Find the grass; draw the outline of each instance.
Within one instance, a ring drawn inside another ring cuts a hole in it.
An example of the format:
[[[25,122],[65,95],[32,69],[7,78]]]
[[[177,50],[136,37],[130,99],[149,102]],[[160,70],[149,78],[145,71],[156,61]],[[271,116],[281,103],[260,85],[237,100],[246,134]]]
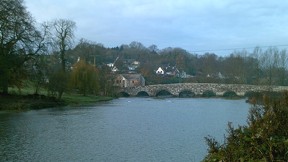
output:
[[[53,107],[56,107],[69,105],[74,106],[91,105],[98,102],[111,100],[114,98],[110,97],[102,96],[98,96],[92,95],[84,96],[80,94],[68,93],[64,93],[61,100],[56,100],[56,98],[54,97],[47,97],[48,92],[44,89],[39,90],[39,95],[33,95],[35,91],[31,86],[27,86],[26,88],[22,88],[20,92],[17,88],[9,88],[9,95],[0,95],[0,111],[2,110],[23,111],[23,110],[38,109]]]
[[[9,90],[9,94],[18,95],[28,95],[33,94],[35,93],[35,89],[33,83],[32,83],[29,81],[25,81],[23,86],[24,88],[19,89],[16,87],[9,87],[8,92]],[[41,95],[47,95],[47,90],[43,88],[39,88],[38,93]]]
[[[40,109],[44,108],[60,106],[64,106],[66,103],[62,101],[58,101],[54,99],[56,98],[47,97],[44,97],[40,98],[40,96],[26,95],[1,95],[0,98],[0,110],[7,110],[18,111],[34,109]]]

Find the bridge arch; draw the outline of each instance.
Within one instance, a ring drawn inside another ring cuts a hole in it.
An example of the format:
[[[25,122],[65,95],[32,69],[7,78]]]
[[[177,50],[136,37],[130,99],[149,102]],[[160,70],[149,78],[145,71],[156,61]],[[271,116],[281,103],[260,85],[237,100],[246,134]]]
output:
[[[141,91],[139,92],[138,92],[136,96],[139,97],[149,97],[149,94],[145,91]]]
[[[179,93],[179,97],[186,98],[195,97],[196,95],[193,91],[189,90],[183,90]]]
[[[160,96],[166,97],[170,97],[174,95],[168,90],[166,89],[162,89],[160,90],[155,93],[155,97],[162,97]]]
[[[236,92],[231,90],[229,90],[223,93],[223,97],[229,97],[227,98],[236,97],[238,96]]]
[[[216,95],[216,93],[212,90],[206,90],[202,93],[202,97],[215,97]]]
[[[130,95],[126,92],[122,91],[118,93],[118,96],[121,97],[130,97]]]

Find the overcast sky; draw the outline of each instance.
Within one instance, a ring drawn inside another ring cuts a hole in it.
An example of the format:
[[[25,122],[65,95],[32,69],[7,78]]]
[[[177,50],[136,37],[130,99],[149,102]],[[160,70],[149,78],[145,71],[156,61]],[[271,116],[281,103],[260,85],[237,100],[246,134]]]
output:
[[[288,0],[182,0],[24,0],[28,10],[38,23],[60,18],[69,19],[75,21],[77,26],[76,34],[77,40],[84,38],[94,42],[101,43],[106,47],[115,47],[124,44],[129,44],[133,41],[138,41],[147,47],[153,44],[157,45],[159,49],[167,47],[180,47],[185,49],[190,52],[201,51],[196,53],[213,52],[220,55],[230,53],[232,50],[221,51],[221,49],[225,49],[246,48],[258,46],[275,46],[288,44]]]

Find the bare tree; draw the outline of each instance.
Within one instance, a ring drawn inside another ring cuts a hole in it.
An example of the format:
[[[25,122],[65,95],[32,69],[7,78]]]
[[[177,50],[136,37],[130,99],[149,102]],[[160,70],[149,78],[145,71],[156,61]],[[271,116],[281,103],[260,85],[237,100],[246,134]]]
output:
[[[255,47],[253,53],[252,52],[252,57],[256,59],[257,60],[255,66],[256,64],[255,69],[255,79],[256,79],[255,83],[259,85],[260,84],[262,83],[260,82],[261,76],[261,70],[262,72],[261,63],[261,57],[262,53],[263,53],[261,48],[259,47]]]
[[[53,88],[57,87],[56,90],[58,93],[58,99],[61,99],[62,95],[65,90],[67,86],[68,78],[66,71],[67,61],[66,54],[67,50],[71,49],[73,45],[74,37],[74,31],[76,27],[76,23],[74,21],[63,19],[59,19],[54,21],[51,23],[51,31],[53,43],[53,47],[55,51],[55,52],[59,57],[61,64],[61,68],[59,72],[59,70],[54,73],[56,75],[52,75],[53,81],[50,82],[58,84],[53,86],[55,87]]]
[[[287,62],[288,58],[287,55],[287,51],[288,50],[285,49],[281,50],[280,55],[280,84],[282,85],[286,85],[286,81],[285,77],[286,78],[285,74],[287,69]]]
[[[160,51],[157,46],[158,45],[153,44],[148,47],[149,51],[154,53],[158,54],[159,50]]]
[[[74,21],[63,19],[58,19],[53,22],[53,30],[52,34],[54,35],[54,46],[57,52],[59,52],[59,56],[61,60],[61,63],[62,69],[65,73],[66,65],[66,60],[65,55],[67,50],[71,48],[72,48],[73,43],[74,39],[74,31],[76,27],[76,23]]]

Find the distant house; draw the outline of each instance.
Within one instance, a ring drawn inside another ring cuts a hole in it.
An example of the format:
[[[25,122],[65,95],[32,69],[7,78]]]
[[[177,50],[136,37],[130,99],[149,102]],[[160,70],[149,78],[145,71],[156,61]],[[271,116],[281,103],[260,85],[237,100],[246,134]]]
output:
[[[114,85],[117,86],[124,88],[128,88],[141,86],[145,86],[145,81],[144,77],[140,74],[121,74],[117,75],[115,80]]]
[[[220,71],[218,74],[218,78],[223,79],[225,78]]]
[[[132,59],[128,59],[124,61],[124,65],[128,68],[129,72],[133,71],[132,72],[136,70],[140,65],[140,62],[138,61],[136,61]]]
[[[116,67],[114,67],[110,70],[113,72],[118,72],[120,70]]]
[[[140,66],[140,62],[138,61],[134,61],[133,60],[132,65]]]
[[[133,66],[128,66],[128,70],[131,71],[135,71],[136,68]]]
[[[185,71],[181,71],[179,74],[179,77],[182,78],[189,78],[189,74],[188,76],[187,73]]]
[[[156,70],[156,74],[163,75],[175,76],[179,77],[180,73],[178,69],[174,66],[169,66],[165,67],[160,67]]]
[[[114,65],[113,63],[110,63],[106,64],[106,65],[111,68],[115,66]]]
[[[156,74],[160,74],[163,75],[165,74],[164,70],[160,67],[156,70]]]
[[[178,69],[176,68],[178,67],[172,66],[168,66],[165,68],[166,74],[166,75],[175,76],[179,76],[179,72],[180,73]]]
[[[120,70],[113,64],[115,63],[107,63],[109,64],[105,64],[109,67],[110,67],[112,72],[115,73],[113,72],[118,72]]]

